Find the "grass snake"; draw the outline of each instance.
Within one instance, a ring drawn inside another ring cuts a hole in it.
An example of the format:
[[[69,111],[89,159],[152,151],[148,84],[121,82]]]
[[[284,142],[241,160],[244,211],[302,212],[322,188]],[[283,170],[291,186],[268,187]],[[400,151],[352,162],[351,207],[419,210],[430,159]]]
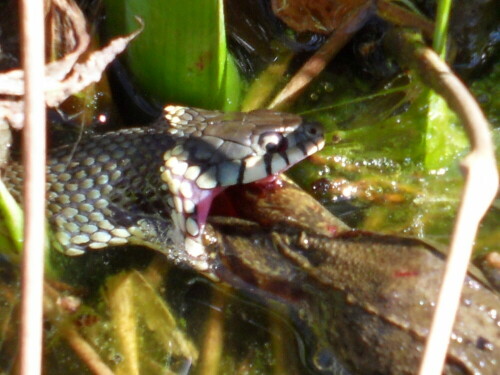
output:
[[[210,274],[211,255],[206,253],[202,238],[203,229],[213,198],[227,186],[262,180],[285,170],[323,147],[324,143],[323,131],[320,125],[306,122],[298,115],[261,110],[244,113],[226,113],[172,105],[165,107],[159,119],[145,127],[131,128],[88,136],[76,145],[61,146],[52,152],[47,166],[47,209],[56,240],[56,247],[68,255],[79,255],[90,249],[98,249],[127,244],[139,244],[162,252],[175,262],[191,266],[199,271]],[[20,186],[21,170],[15,163],[5,169],[4,179],[9,187]]]

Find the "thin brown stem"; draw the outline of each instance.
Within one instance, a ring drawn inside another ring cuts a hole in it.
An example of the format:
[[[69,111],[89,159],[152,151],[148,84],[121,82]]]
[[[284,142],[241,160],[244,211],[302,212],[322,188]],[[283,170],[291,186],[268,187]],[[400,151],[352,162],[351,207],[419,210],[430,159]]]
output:
[[[392,24],[407,27],[412,27],[421,30],[425,37],[430,40],[433,38],[434,30],[434,23],[425,17],[417,14],[413,12],[395,4],[390,0],[377,0],[377,15]]]
[[[428,340],[420,370],[420,375],[441,374],[452,329],[455,315],[458,308],[463,283],[472,251],[479,223],[494,199],[498,188],[498,177],[492,141],[488,123],[476,101],[466,87],[451,71],[444,61],[430,48],[426,48],[421,56],[426,66],[431,68],[434,73],[432,78],[440,84],[434,89],[445,98],[448,104],[460,117],[468,132],[472,148],[470,152],[462,162],[462,167],[465,177],[465,184],[460,205],[453,232],[447,264]]]
[[[114,373],[107,365],[102,359],[99,355],[94,349],[77,331],[74,326],[69,326],[64,330],[63,335],[69,344],[82,361],[86,364],[91,371],[96,375],[113,375]]]
[[[416,70],[423,81],[444,98],[451,109],[457,113],[468,133],[472,149],[462,163],[465,179],[465,183],[460,206],[451,240],[450,249],[445,272],[419,374],[432,375],[441,375],[460,298],[461,292],[479,223],[494,199],[498,188],[498,175],[490,127],[476,100],[465,86],[444,61],[430,48],[423,44],[419,35],[408,31],[397,30],[391,33],[388,38],[392,50],[397,52],[400,58]]]
[[[371,2],[367,2],[364,6],[359,7],[356,11],[349,15],[324,44],[299,70],[294,76],[275,98],[268,107],[270,109],[277,109],[282,110],[286,107],[291,105],[294,100],[299,96],[309,83],[321,73],[332,58],[352,37],[366,21],[373,11],[373,6]]]
[[[23,151],[26,176],[24,184],[25,217],[22,280],[21,335],[20,362],[20,375],[35,375],[41,373],[43,298],[43,281],[45,230],[45,120],[44,79],[45,58],[44,53],[44,0],[23,0],[21,8],[22,40],[22,57],[25,76],[24,84],[25,100],[25,118]]]
[[[94,375],[113,375],[114,373],[101,357],[91,344],[80,334],[75,324],[71,318],[71,314],[78,310],[81,305],[81,301],[77,297],[61,293],[60,287],[51,282],[44,282],[44,313],[45,319],[58,328],[60,336],[64,338],[79,358],[88,368]]]

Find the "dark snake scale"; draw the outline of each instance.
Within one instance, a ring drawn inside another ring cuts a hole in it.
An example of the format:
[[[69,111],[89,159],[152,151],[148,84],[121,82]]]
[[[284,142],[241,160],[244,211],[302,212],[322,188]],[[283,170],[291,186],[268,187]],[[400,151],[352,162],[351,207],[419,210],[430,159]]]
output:
[[[49,158],[47,178],[49,220],[53,227],[58,249],[69,255],[79,255],[90,249],[101,249],[111,246],[138,244],[163,252],[173,261],[189,265],[200,271],[209,272],[211,255],[206,253],[201,238],[206,218],[214,196],[228,186],[261,180],[285,170],[323,147],[324,141],[322,128],[318,124],[306,123],[297,115],[260,110],[246,113],[226,113],[176,106],[167,106],[159,119],[148,127],[131,128],[87,137],[76,145],[70,145],[55,149]],[[20,178],[17,167],[9,167],[5,172],[5,180],[8,186]]]

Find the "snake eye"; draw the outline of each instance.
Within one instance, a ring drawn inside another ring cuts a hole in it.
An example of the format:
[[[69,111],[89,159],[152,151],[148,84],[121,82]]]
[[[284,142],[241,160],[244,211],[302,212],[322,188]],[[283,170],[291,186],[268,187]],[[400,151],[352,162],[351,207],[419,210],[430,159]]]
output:
[[[284,152],[287,148],[287,140],[282,134],[278,133],[271,132],[269,133],[265,133],[260,136],[259,143],[261,148],[266,150],[266,152],[271,153]]]

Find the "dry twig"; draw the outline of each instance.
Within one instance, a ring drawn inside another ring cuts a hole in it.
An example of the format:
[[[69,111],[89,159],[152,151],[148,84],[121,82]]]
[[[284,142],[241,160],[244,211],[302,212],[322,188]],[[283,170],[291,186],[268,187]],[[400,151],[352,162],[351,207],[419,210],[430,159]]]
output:
[[[430,20],[413,12],[395,4],[392,0],[377,0],[377,15],[392,24],[405,27],[412,27],[421,30],[427,39],[432,39],[434,32],[434,23]]]
[[[80,300],[73,296],[63,295],[49,283],[44,283],[45,296],[44,299],[44,315],[46,319],[56,326],[60,326],[60,334],[68,343],[80,359],[88,368],[91,372],[97,375],[110,375],[114,374],[110,368],[87,340],[81,336],[75,324],[68,319],[68,315],[77,311],[80,306]]]
[[[465,177],[465,183],[461,201],[451,241],[448,261],[423,359],[420,370],[421,375],[441,374],[462,288],[479,223],[494,199],[498,188],[498,174],[489,125],[474,97],[448,66],[433,50],[415,39],[415,34],[399,30],[391,33],[389,37],[393,50],[398,52],[404,61],[409,62],[423,80],[427,84],[445,99],[451,109],[455,111],[463,123],[468,133],[471,144],[471,151],[461,163]]]
[[[114,373],[104,362],[97,352],[94,349],[77,331],[74,326],[68,326],[64,331],[63,335],[70,345],[75,352],[94,374],[99,375],[113,375]]]
[[[282,109],[292,103],[302,92],[309,83],[321,73],[334,55],[343,47],[365,22],[372,13],[372,3],[368,1],[365,5],[360,7],[346,18],[319,50],[305,63],[288,83],[275,98],[268,108],[273,109]]]
[[[44,16],[44,0],[31,1],[23,0],[22,5],[22,52],[23,70],[14,70],[0,75],[0,121],[9,123],[13,127],[20,128],[24,126],[24,139],[23,150],[25,174],[24,188],[25,216],[22,274],[22,292],[20,374],[41,374],[43,281],[45,238],[45,189],[45,157],[46,153],[45,128],[45,105],[56,106],[91,83],[99,80],[105,68],[128,44],[143,28],[123,38],[117,38],[102,50],[93,53],[82,63],[76,63],[88,46],[90,38],[85,29],[85,19],[80,10],[72,0],[53,0],[53,4],[67,17],[76,41],[75,49],[59,60],[45,65]]]
[[[24,0],[22,4],[22,57],[24,73],[25,111],[25,123],[23,151],[26,176],[24,183],[24,196],[26,217],[24,228],[24,241],[22,267],[21,337],[20,360],[20,375],[35,375],[41,373],[42,337],[43,299],[44,255],[45,231],[45,170],[45,126],[44,79],[45,56],[44,29],[44,4],[42,0],[28,2]]]
[[[281,91],[276,96],[268,108],[273,109],[283,109],[291,105],[294,100],[301,94],[307,85],[322,72],[329,62],[334,56],[351,38],[365,23],[375,10],[379,16],[392,23],[409,27],[414,27],[420,29],[428,37],[432,37],[434,26],[432,22],[425,18],[392,3],[386,0],[381,0],[373,2],[368,1],[346,17],[323,45],[299,70]]]
[[[83,62],[77,62],[88,47],[90,38],[86,31],[84,15],[74,2],[70,0],[55,0],[55,2],[67,19],[72,29],[76,43],[75,49],[59,60],[50,63],[45,66],[45,76],[44,85],[46,106],[56,107],[70,96],[79,92],[87,86],[100,79],[105,68],[127,47],[128,43],[143,30],[142,23],[139,19],[140,28],[127,36],[113,39],[107,46],[100,50],[90,53]],[[22,128],[23,118],[22,112],[24,104],[22,97],[24,93],[24,74],[22,70],[19,69],[0,74],[0,120],[6,120],[13,128]]]

